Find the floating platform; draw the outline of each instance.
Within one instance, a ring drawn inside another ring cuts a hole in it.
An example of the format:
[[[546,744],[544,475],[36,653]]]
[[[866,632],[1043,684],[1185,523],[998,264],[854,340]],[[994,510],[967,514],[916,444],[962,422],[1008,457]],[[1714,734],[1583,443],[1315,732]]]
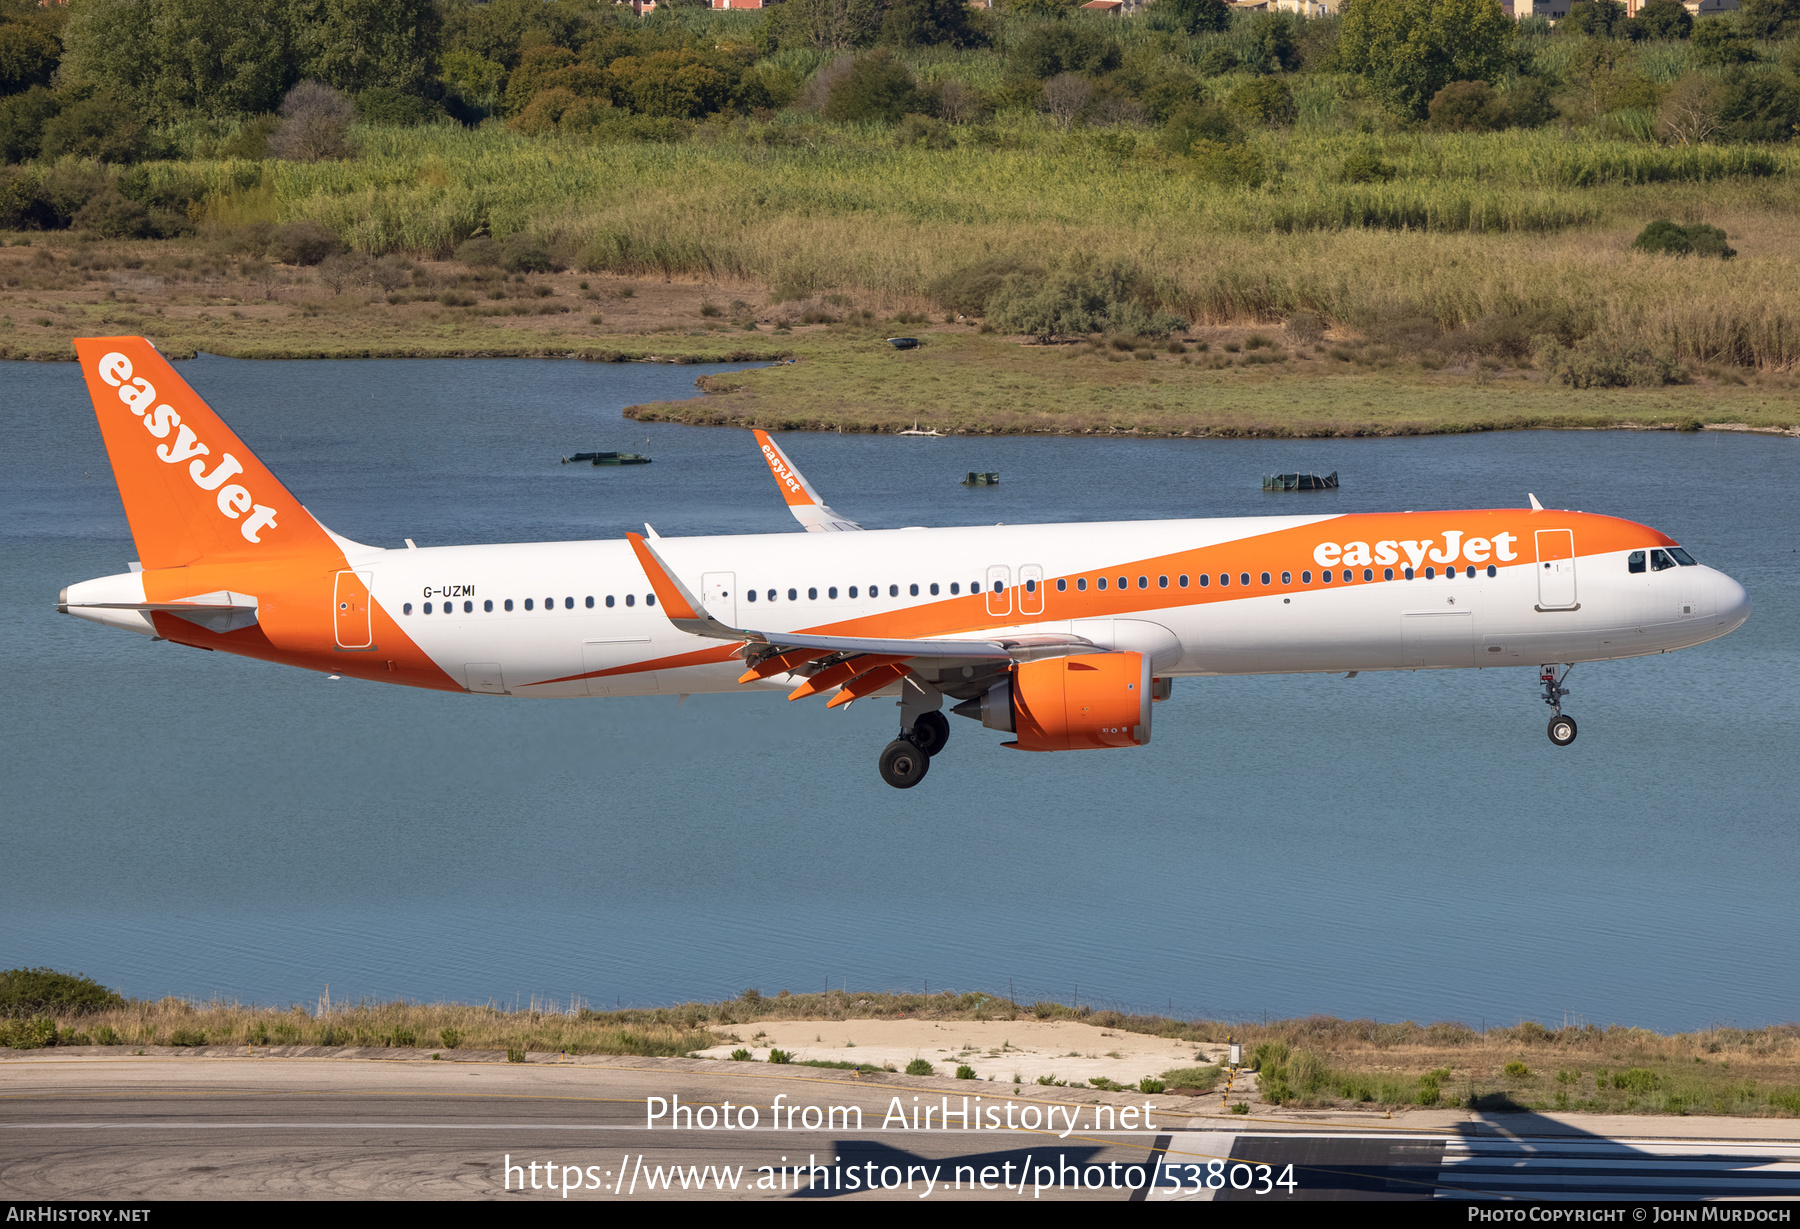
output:
[[[617,466],[647,464],[653,460],[646,456],[629,453],[609,452],[585,452],[562,456],[561,461],[564,465],[573,462],[589,461],[593,466]]]
[[[966,486],[991,486],[998,485],[1000,477],[999,472],[984,472],[968,471],[962,484]]]
[[[1262,490],[1267,491],[1303,491],[1340,489],[1338,473],[1334,471],[1322,476],[1315,473],[1292,473],[1264,475],[1262,479]]]

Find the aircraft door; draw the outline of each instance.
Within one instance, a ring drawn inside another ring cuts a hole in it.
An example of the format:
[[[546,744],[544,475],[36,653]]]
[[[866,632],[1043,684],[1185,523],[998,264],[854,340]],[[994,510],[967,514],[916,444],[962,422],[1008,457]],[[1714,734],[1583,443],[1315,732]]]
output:
[[[350,571],[337,572],[334,594],[335,636],[338,647],[348,649],[366,649],[373,646],[371,620],[369,586],[372,574]]]
[[[1022,565],[1019,569],[1019,613],[1023,615],[1041,615],[1044,611],[1043,571],[1040,565]]]
[[[1010,614],[1012,599],[1010,584],[1010,569],[1002,564],[988,567],[984,590],[986,598],[986,610],[989,615],[997,617]]]
[[[1574,609],[1577,605],[1575,558],[1572,530],[1538,530],[1535,535],[1538,562],[1539,610]]]
[[[735,574],[728,572],[703,573],[703,600],[708,612],[715,618],[732,627],[736,627],[736,595]]]

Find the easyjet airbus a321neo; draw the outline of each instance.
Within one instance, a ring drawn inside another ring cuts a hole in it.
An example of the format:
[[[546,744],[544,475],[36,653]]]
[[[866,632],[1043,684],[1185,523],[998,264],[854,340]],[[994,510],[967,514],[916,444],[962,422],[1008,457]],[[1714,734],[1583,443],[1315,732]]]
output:
[[[140,559],[129,572],[72,585],[59,598],[59,611],[169,641],[342,675],[447,691],[531,697],[685,694],[771,686],[840,706],[863,698],[898,697],[899,733],[878,758],[882,779],[901,789],[918,784],[950,733],[943,707],[1010,735],[1017,750],[1054,751],[1142,746],[1151,739],[1153,706],[1180,676],[1537,666],[1554,743],[1571,744],[1577,726],[1560,708],[1571,665],[1665,652],[1713,640],[1743,624],[1751,608],[1745,589],[1655,529],[1616,518],[1540,508],[1446,511],[868,531],[829,508],[765,433],[756,438],[802,533],[648,539],[394,549],[365,546],[333,533],[313,518],[143,338],[103,338],[75,342]]]

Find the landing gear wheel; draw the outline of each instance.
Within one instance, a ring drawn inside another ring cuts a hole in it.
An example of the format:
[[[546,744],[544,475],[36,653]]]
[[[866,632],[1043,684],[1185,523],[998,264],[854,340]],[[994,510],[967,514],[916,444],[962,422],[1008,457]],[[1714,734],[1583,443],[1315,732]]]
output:
[[[932,711],[921,715],[912,727],[912,738],[928,757],[935,757],[946,746],[950,733],[949,724],[946,717],[940,712]]]
[[[923,780],[929,768],[930,756],[913,742],[905,739],[896,739],[885,747],[880,756],[878,764],[880,775],[888,785],[901,789],[910,788]]]
[[[1577,736],[1577,726],[1573,718],[1566,715],[1557,715],[1551,719],[1548,728],[1548,735],[1551,741],[1558,746],[1567,746],[1573,743]]]

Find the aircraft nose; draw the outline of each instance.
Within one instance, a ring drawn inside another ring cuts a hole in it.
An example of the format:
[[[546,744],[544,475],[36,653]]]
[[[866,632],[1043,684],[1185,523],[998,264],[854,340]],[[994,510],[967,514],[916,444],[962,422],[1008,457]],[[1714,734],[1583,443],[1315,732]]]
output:
[[[1752,602],[1745,588],[1738,582],[1724,573],[1715,570],[1713,574],[1714,604],[1718,619],[1729,630],[1733,630],[1747,620],[1751,612]]]

